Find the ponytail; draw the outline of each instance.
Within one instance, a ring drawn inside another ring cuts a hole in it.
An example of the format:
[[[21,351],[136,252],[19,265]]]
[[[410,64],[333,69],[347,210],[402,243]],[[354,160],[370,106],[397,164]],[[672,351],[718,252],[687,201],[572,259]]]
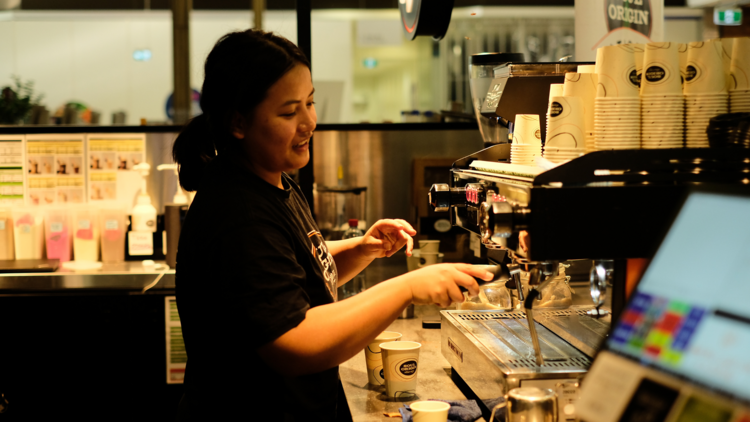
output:
[[[200,183],[201,177],[206,167],[216,156],[213,138],[206,115],[202,114],[191,120],[188,124],[182,131],[175,141],[172,150],[172,155],[174,160],[179,166],[179,184],[187,191],[196,191]]]

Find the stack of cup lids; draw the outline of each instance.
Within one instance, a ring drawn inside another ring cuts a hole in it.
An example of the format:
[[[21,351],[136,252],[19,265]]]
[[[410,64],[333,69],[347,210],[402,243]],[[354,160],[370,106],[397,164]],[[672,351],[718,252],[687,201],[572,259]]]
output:
[[[726,79],[722,62],[722,44],[719,39],[705,42],[692,42],[688,44],[688,56],[687,73],[684,86],[685,100],[685,120],[686,124],[685,139],[687,148],[705,148],[709,147],[708,137],[706,131],[711,118],[728,112],[728,94],[726,90]]]
[[[597,49],[597,73],[598,77],[597,94],[595,101],[594,132],[596,150],[633,149],[640,149],[640,101],[634,50],[632,45],[625,44],[604,47]]]
[[[734,39],[732,50],[730,69],[730,85],[729,94],[730,108],[732,113],[745,112],[750,112],[750,37],[742,37]]]
[[[549,130],[550,108],[549,108],[552,102],[552,97],[563,96],[564,94],[564,84],[550,84],[550,90],[548,102],[548,107],[546,115],[546,121],[545,134],[548,134]]]
[[[598,79],[596,73],[565,73],[565,81],[563,85],[563,96],[568,97],[578,97],[582,99],[583,108],[585,131],[585,143],[584,145],[586,152],[590,152],[595,151],[595,144],[594,133],[595,129],[594,120],[594,107],[597,89],[597,83]],[[589,69],[595,67],[588,65]],[[585,66],[579,66],[580,69]]]
[[[537,157],[541,156],[541,135],[539,117],[538,115],[522,114],[518,114],[515,118],[511,148],[511,163],[522,165],[535,165]]]
[[[682,92],[678,44],[667,42],[653,42],[645,45],[643,72],[641,83],[641,148],[647,149],[684,148],[684,98]]]
[[[585,153],[585,125],[583,100],[578,97],[557,96],[552,98],[550,105],[549,129],[545,143],[543,155],[546,159],[557,163],[573,159]]]

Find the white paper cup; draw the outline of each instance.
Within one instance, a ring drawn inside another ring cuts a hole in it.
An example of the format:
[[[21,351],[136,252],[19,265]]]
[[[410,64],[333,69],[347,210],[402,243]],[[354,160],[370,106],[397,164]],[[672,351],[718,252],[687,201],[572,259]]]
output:
[[[421,347],[420,343],[408,341],[398,341],[380,344],[386,390],[387,397],[396,398],[403,398],[412,396],[416,394],[417,378],[419,359],[419,351]]]
[[[442,401],[437,401],[431,400],[429,401],[422,401],[414,402],[409,405],[412,413],[412,418],[413,422],[447,422],[448,414],[450,408],[450,404]]]
[[[745,90],[750,89],[750,37],[740,37],[734,39],[732,50],[732,57],[730,67],[730,89],[740,89]]]
[[[515,122],[513,130],[513,144],[536,146],[536,145],[541,146],[541,134],[539,116],[531,114],[521,114],[515,116]]]
[[[419,240],[418,242],[420,251],[430,253],[430,252],[437,253],[439,252],[440,240]]]
[[[422,251],[420,254],[420,259],[419,266],[420,268],[426,266],[437,264],[439,260],[441,254],[437,252],[426,252]]]
[[[597,97],[637,97],[639,94],[638,84],[633,47],[627,44],[602,47],[597,50],[597,72],[598,78]]]
[[[643,71],[640,88],[640,93],[642,96],[655,94],[680,94],[682,91],[679,56],[677,43],[665,42],[654,42],[646,44],[646,50],[645,48]]]
[[[685,94],[698,93],[718,93],[727,91],[726,77],[723,68],[721,53],[722,46],[719,40],[703,42],[692,42],[688,44],[688,59],[684,90]]]
[[[383,377],[383,365],[380,344],[393,341],[397,341],[402,337],[402,333],[388,331],[384,331],[371,341],[365,349],[365,353],[368,375],[368,382],[373,385],[383,385],[385,381]]]
[[[550,109],[551,110],[546,141],[546,146],[571,147],[578,147],[582,148],[585,144],[585,125],[583,113],[583,101],[577,97],[553,97]]]
[[[596,96],[598,76],[592,73],[587,74],[575,73],[566,73],[564,85],[563,96],[568,97],[577,97],[581,98],[583,102],[585,127],[590,130],[593,124],[594,112],[594,101]]]
[[[586,74],[596,74],[596,65],[579,65],[577,68],[577,73]]]

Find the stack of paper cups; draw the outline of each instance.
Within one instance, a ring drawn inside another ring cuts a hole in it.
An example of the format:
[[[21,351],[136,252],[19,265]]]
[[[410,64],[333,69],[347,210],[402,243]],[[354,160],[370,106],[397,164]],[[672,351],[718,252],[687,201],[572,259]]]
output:
[[[573,159],[585,153],[585,125],[582,99],[578,97],[567,97],[561,96],[552,98],[550,114],[548,137],[545,142],[543,156],[552,162],[561,162]]]
[[[680,148],[684,147],[684,98],[682,92],[678,44],[666,42],[647,43],[644,55],[644,69],[641,84],[641,148],[647,149]]]
[[[597,88],[597,75],[594,73],[566,73],[563,91],[563,96],[568,97],[577,97],[582,99],[583,107],[585,130],[585,148],[586,152],[596,151],[595,147],[594,130],[595,132],[594,119],[595,112],[594,107]]]
[[[549,123],[550,115],[550,108],[552,101],[553,97],[563,96],[564,88],[564,84],[550,84],[550,90],[548,102],[548,107],[546,115],[546,123],[545,132],[548,136]]]
[[[594,120],[595,128],[595,146],[597,150],[628,149],[640,149],[640,108],[639,85],[635,63],[634,49],[632,45],[615,45],[597,49],[597,69],[598,81]]]
[[[709,147],[708,139],[706,131],[710,119],[718,115],[728,113],[728,94],[726,90],[726,79],[721,58],[722,44],[720,39],[706,42],[692,42],[688,44],[688,55],[687,74],[684,87],[685,99],[685,114],[686,130],[685,134],[686,146],[690,148],[705,148]]]
[[[730,109],[732,113],[743,112],[750,112],[750,37],[735,38],[732,48],[732,52],[730,68],[730,88],[729,93]]]
[[[542,147],[539,115],[516,115],[511,146],[511,163],[523,165],[535,165],[536,158],[542,155]]]

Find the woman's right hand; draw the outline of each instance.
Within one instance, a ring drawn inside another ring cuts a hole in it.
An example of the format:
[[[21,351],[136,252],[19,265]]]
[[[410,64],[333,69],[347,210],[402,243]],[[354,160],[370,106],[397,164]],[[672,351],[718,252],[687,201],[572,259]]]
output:
[[[455,302],[464,302],[464,296],[458,286],[464,286],[472,297],[479,294],[479,287],[474,277],[489,281],[493,279],[493,275],[485,270],[483,266],[475,266],[467,264],[444,263],[432,265],[407,273],[407,282],[411,290],[413,304],[436,304],[444,308]]]

